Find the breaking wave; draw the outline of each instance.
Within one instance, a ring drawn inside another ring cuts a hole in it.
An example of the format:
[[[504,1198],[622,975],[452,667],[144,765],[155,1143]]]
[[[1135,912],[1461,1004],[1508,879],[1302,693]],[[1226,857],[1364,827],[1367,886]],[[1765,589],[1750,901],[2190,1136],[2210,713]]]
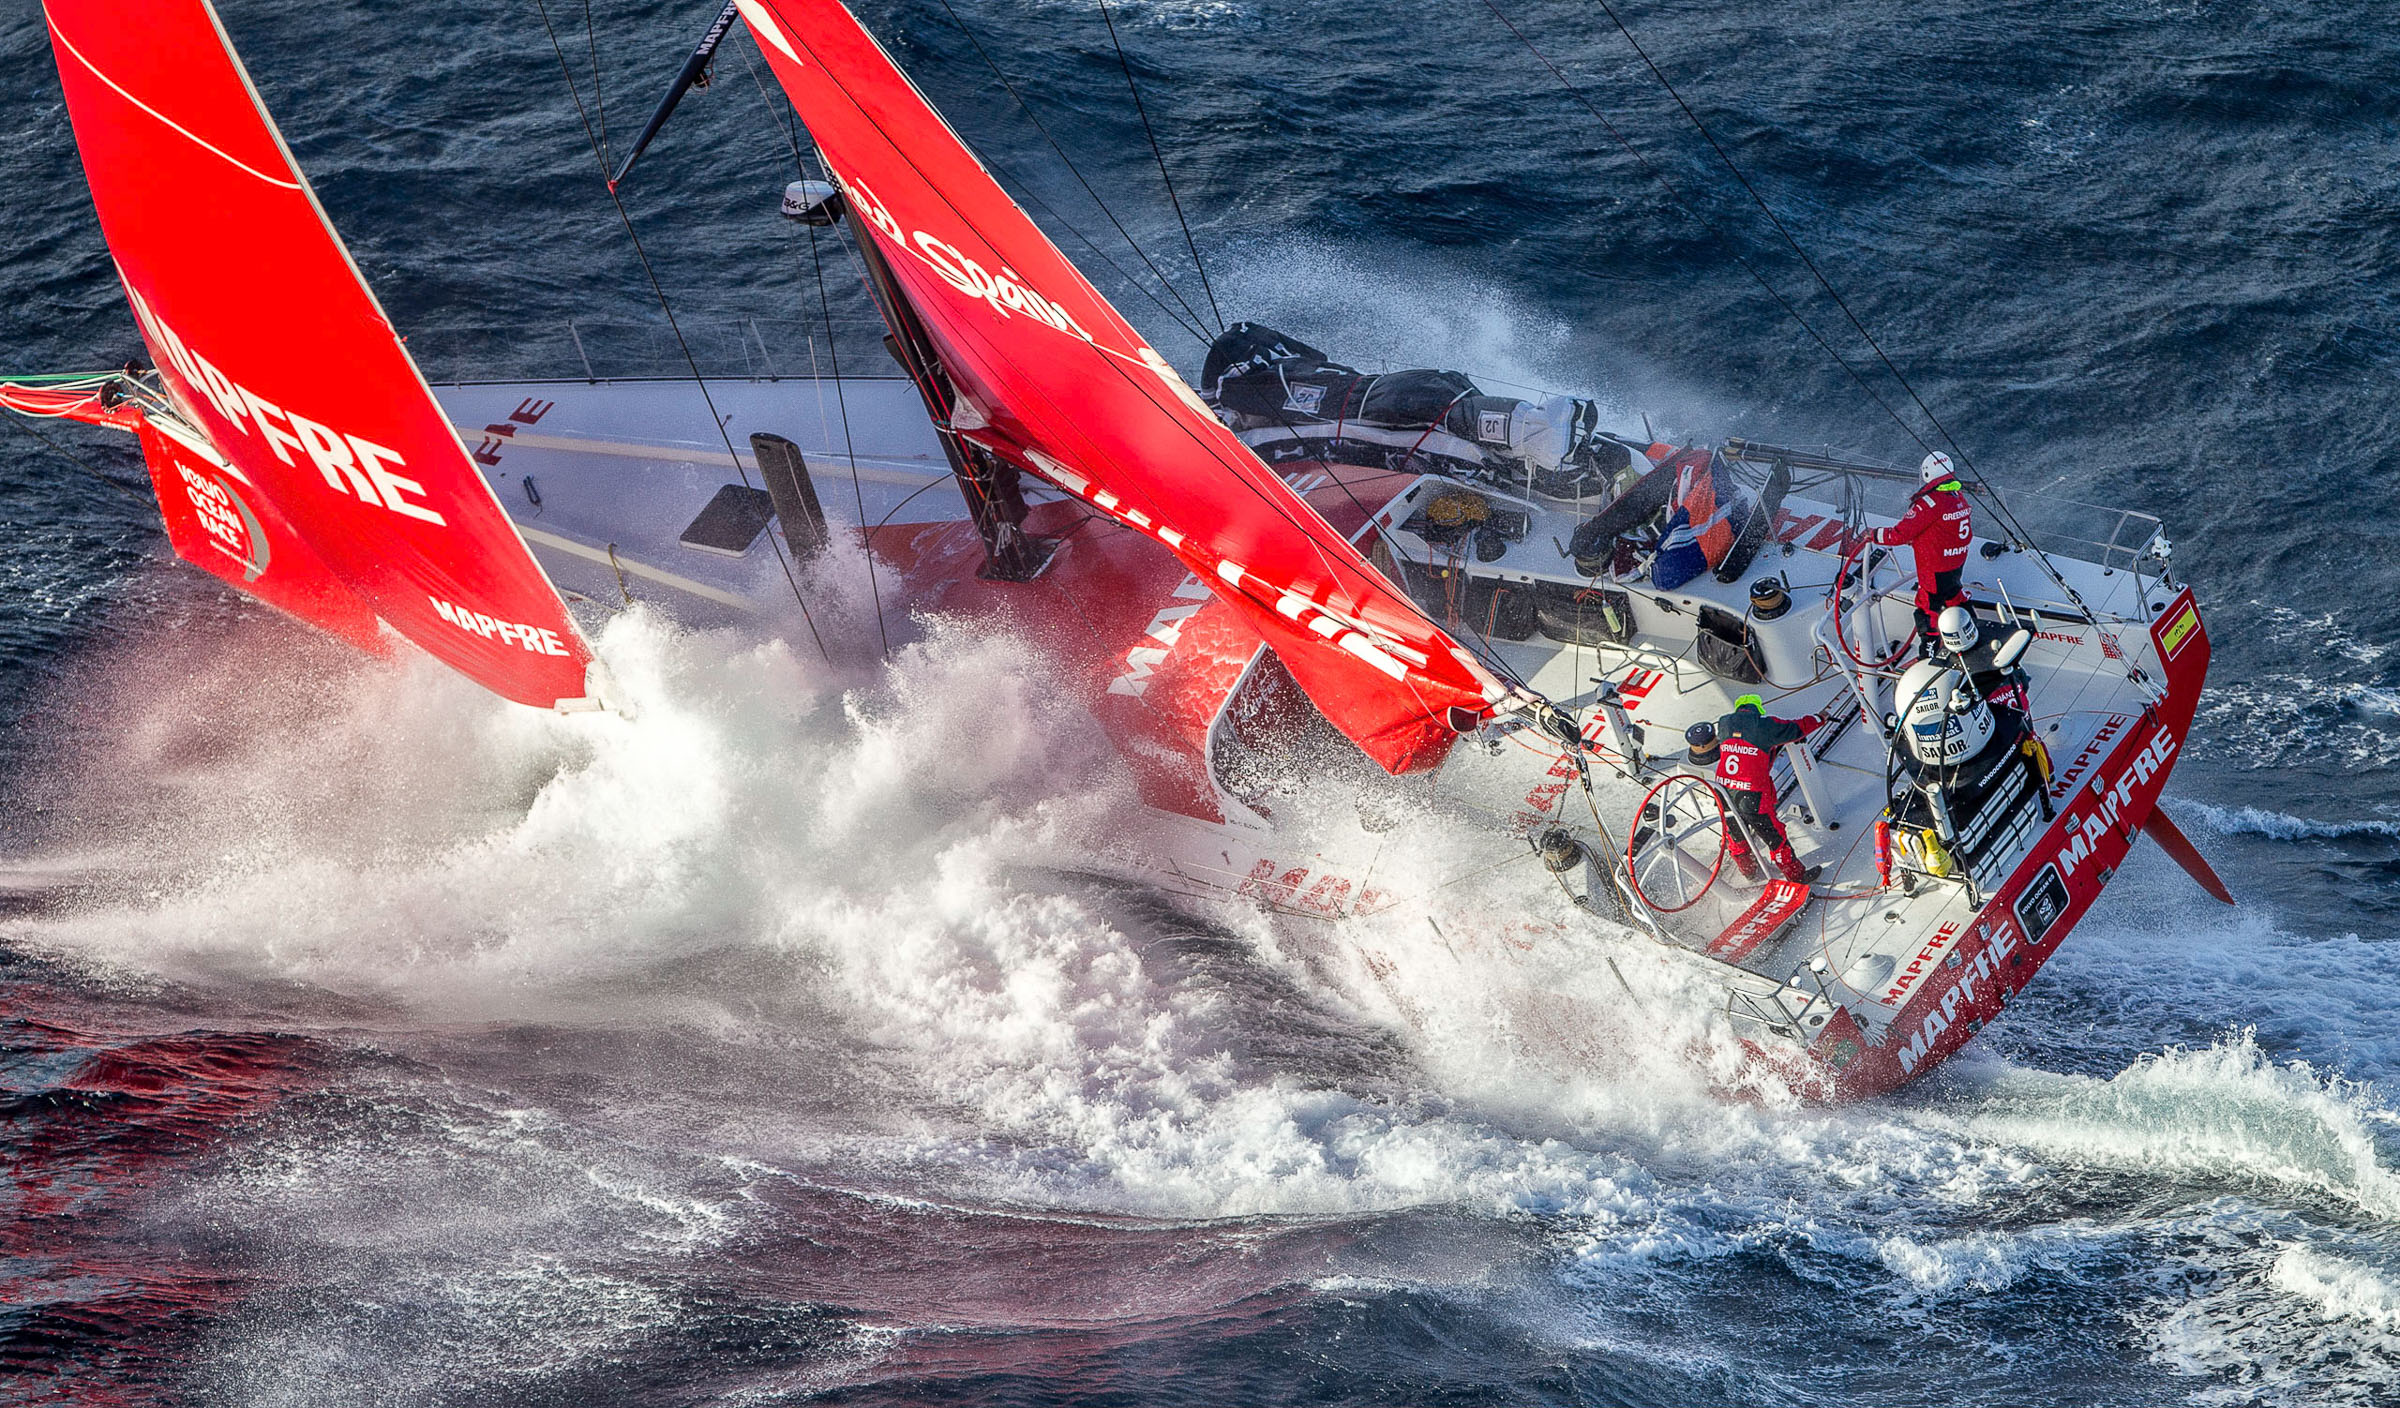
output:
[[[2273,1297],[2325,1344],[2370,1354],[2378,1284],[2325,1228],[2386,1248],[2400,1216],[2386,1110],[2372,1088],[2269,1053],[2248,1033],[2143,1059],[2107,1078],[2056,1075],[1980,1051],[1907,1100],[1827,1112],[1765,1087],[1728,1102],[1725,1047],[1675,973],[1634,944],[1520,946],[1416,913],[1292,929],[1243,912],[1190,914],[1099,872],[1128,795],[1018,641],[931,623],[884,666],[840,674],[776,641],[676,631],[634,609],[599,636],[632,715],[561,718],[493,703],[428,663],[353,664],[254,620],[96,665],[78,722],[95,747],[58,764],[48,864],[81,874],[63,904],[8,922],[11,939],[122,993],[208,1005],[212,1025],[307,1033],[365,1065],[182,1196],[167,1224],[243,1228],[229,1254],[273,1287],[221,1335],[211,1374],[233,1396],[265,1402],[554,1383],[602,1364],[673,1362],[716,1313],[677,1289],[696,1263],[744,1318],[784,1326],[805,1363],[747,1388],[877,1383],[974,1325],[1188,1313],[1320,1281],[1328,1297],[1437,1298],[1459,1318],[1622,1357],[1680,1396],[1808,1397],[1761,1339],[1659,1335],[1782,1280],[1832,1291],[1841,1309],[1808,1311],[1829,1343],[1908,1324],[1929,1333],[1979,1299],[2097,1305],[2123,1258],[2192,1260],[2229,1305]],[[2152,1287],[2113,1311],[2169,1369],[2212,1383],[2221,1363],[2280,1363],[2188,1294]],[[967,1259],[1178,1257],[1189,1275],[1107,1293],[1054,1269],[930,1290],[915,1261],[934,1235]],[[2060,965],[2146,963],[2147,926],[2097,920]],[[2180,1250],[2197,1224],[2213,1248],[2246,1218],[2302,1252],[2280,1261]],[[1406,873],[1460,840],[1427,825],[1394,832],[1384,864]],[[837,1304],[792,1307],[794,1263]],[[1357,827],[1356,808],[1334,806],[1295,825]],[[252,688],[260,668],[286,671],[309,692]]]
[[[2258,1047],[2255,1032],[2243,1031],[2200,1049],[2175,1048],[2142,1059],[2108,1080],[2012,1073],[1975,1112],[1958,1118],[1953,1128],[2084,1168],[2117,1168],[2162,1177],[2329,1197],[2374,1219],[2400,1224],[2400,1181],[2377,1134],[2400,1122],[2400,1116],[2376,1103],[2374,1088],[2320,1073],[2303,1061],[2279,1062]]]
[[[2329,822],[2248,806],[2229,808],[2199,802],[2179,800],[2171,803],[2173,809],[2196,817],[2213,830],[2226,835],[2255,835],[2278,841],[2333,840],[2367,837],[2400,840],[2400,823],[2376,820]]]

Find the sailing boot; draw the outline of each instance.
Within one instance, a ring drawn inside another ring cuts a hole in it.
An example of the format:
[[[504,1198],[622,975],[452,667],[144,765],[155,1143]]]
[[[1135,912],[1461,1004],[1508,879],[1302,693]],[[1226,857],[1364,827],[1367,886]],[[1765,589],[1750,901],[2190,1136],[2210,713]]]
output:
[[[1785,879],[1798,884],[1811,884],[1822,874],[1822,866],[1802,867],[1788,842],[1776,844],[1770,854],[1777,868]]]

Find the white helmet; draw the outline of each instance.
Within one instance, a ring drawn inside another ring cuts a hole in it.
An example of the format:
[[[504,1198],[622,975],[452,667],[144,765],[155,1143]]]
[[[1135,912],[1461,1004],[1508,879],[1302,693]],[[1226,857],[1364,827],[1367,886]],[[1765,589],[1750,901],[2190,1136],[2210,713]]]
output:
[[[1952,606],[1943,610],[1938,617],[1937,627],[1943,647],[1954,653],[1961,654],[1974,647],[1979,639],[1979,627],[1971,611],[1962,606]]]
[[[1951,456],[1941,451],[1935,451],[1924,457],[1920,467],[1921,486],[1931,486],[1955,477],[1955,467]]]

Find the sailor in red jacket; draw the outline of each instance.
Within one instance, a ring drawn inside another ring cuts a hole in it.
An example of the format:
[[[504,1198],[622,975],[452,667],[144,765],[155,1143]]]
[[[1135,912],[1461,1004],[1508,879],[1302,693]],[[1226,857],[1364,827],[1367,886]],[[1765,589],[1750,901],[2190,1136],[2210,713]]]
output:
[[[1882,546],[1913,545],[1917,578],[1916,615],[1920,657],[1931,658],[1938,640],[1937,623],[1942,610],[1965,602],[1961,581],[1972,537],[1971,509],[1949,455],[1936,451],[1926,456],[1920,467],[1921,486],[1898,523],[1874,533],[1871,541]]]
[[[1727,850],[1746,879],[1760,878],[1748,839],[1754,837],[1765,846],[1778,871],[1787,879],[1802,884],[1814,882],[1823,867],[1802,867],[1776,814],[1778,799],[1771,771],[1777,749],[1800,740],[1822,722],[1814,714],[1795,721],[1763,715],[1763,700],[1755,694],[1740,696],[1734,710],[1716,723],[1716,779],[1737,822],[1727,829]]]

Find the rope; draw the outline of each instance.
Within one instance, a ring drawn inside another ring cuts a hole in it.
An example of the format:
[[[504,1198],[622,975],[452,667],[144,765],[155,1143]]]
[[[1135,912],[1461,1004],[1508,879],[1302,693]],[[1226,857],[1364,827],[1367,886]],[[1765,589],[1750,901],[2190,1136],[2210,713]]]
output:
[[[609,177],[607,160],[549,15],[546,0],[535,0],[601,175],[603,186],[623,226],[737,474],[745,488],[754,488],[726,429],[726,419],[718,410],[692,353],[622,199]],[[771,535],[767,539],[821,657],[831,664],[831,654],[814,620],[782,544]]]
[[[1147,139],[1201,283],[1213,316],[1221,332],[1225,324],[1163,157],[1162,151],[1140,96],[1129,61],[1113,22],[1113,16],[1107,0],[1099,0],[1099,6]]]

